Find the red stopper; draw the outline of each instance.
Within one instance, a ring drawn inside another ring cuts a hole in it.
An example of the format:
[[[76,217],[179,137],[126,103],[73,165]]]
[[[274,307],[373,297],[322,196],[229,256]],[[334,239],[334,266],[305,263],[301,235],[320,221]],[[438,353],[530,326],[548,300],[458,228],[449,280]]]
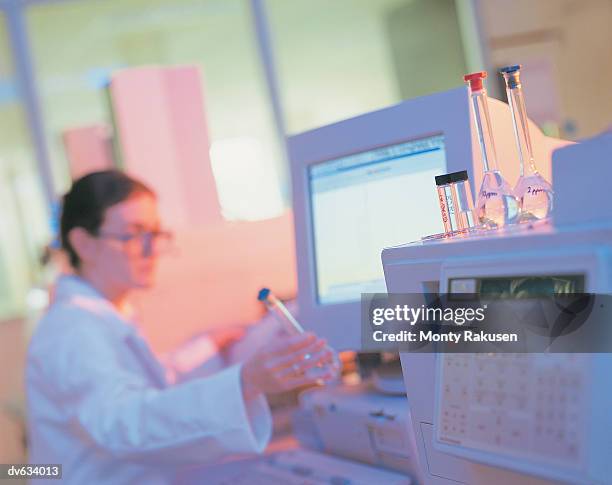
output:
[[[479,91],[483,89],[483,81],[487,76],[487,71],[480,71],[482,72],[477,72],[465,75],[463,80],[468,83],[472,91]]]

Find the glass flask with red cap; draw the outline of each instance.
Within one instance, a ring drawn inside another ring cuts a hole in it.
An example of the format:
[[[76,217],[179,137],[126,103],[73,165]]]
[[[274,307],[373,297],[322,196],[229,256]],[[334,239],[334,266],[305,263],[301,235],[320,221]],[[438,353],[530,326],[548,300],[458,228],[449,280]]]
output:
[[[479,223],[486,228],[499,228],[516,222],[520,213],[519,203],[511,187],[499,171],[494,142],[492,135],[487,93],[483,81],[488,74],[484,71],[469,74],[464,76],[464,80],[470,88],[470,94],[478,137],[481,150],[483,167],[483,180],[476,201],[476,211]]]

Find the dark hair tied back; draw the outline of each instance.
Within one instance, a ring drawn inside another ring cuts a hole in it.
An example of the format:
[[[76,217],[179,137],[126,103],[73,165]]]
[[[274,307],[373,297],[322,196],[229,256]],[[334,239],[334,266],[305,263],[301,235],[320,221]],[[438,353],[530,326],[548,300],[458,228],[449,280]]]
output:
[[[145,193],[154,196],[154,192],[143,183],[117,170],[107,170],[88,174],[75,181],[68,193],[64,196],[60,226],[60,232],[62,248],[67,252],[71,265],[78,270],[80,263],[80,259],[70,243],[68,235],[73,228],[80,227],[93,235],[97,235],[104,219],[105,211],[110,207],[126,200],[138,193]]]

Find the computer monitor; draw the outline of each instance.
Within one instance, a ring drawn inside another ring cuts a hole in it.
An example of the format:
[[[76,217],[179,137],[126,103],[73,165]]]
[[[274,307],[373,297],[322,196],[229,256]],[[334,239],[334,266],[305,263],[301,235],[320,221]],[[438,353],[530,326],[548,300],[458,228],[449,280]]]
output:
[[[311,209],[316,282],[316,299],[320,305],[358,301],[361,293],[385,292],[386,288],[379,254],[382,248],[418,239],[423,235],[438,233],[443,230],[442,220],[437,216],[438,206],[431,180],[446,170],[446,155],[444,135],[440,134],[371,150],[311,165],[308,169],[308,178]],[[411,214],[410,223],[396,224],[397,214],[391,207]]]
[[[467,169],[472,180],[472,155],[469,99],[466,86],[452,90],[403,102],[393,106],[290,137],[288,143],[292,174],[298,280],[298,298],[300,318],[305,327],[326,338],[337,349],[360,350],[360,293],[386,292],[381,256],[382,248],[412,241],[443,230],[434,179],[435,175]]]

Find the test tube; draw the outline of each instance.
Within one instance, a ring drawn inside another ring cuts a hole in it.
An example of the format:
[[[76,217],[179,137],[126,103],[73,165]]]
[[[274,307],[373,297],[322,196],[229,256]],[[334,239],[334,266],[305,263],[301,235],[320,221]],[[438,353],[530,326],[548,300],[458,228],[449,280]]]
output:
[[[441,212],[442,219],[444,227],[444,232],[448,234],[457,229],[457,220],[455,214],[455,205],[450,187],[450,174],[438,176],[435,177],[438,195],[438,200]]]
[[[304,329],[302,326],[289,311],[280,299],[279,299],[267,288],[263,288],[259,291],[258,300],[264,303],[265,306],[284,327],[287,332],[295,334],[304,333]],[[322,365],[309,369],[306,374],[312,377],[322,376],[331,372],[337,377],[340,370],[340,361],[334,350],[328,347],[332,351],[334,363],[330,366]],[[316,383],[323,384],[324,380],[320,380]],[[309,354],[304,358],[309,359]]]
[[[283,303],[267,288],[262,288],[258,295],[258,300],[264,303],[266,307],[275,317],[279,321],[284,324],[285,330],[295,334],[304,333],[304,330],[300,323],[296,320]]]
[[[475,226],[475,218],[472,199],[467,170],[436,176],[435,180],[437,188],[439,202],[445,233],[450,234],[467,229],[471,228]]]

